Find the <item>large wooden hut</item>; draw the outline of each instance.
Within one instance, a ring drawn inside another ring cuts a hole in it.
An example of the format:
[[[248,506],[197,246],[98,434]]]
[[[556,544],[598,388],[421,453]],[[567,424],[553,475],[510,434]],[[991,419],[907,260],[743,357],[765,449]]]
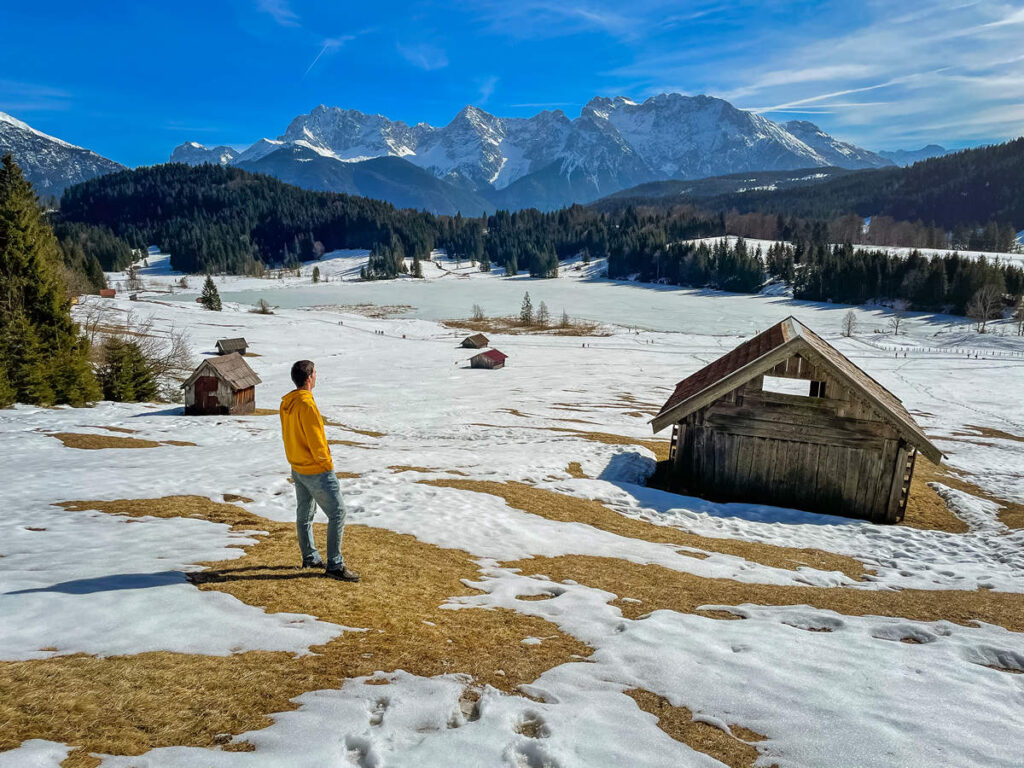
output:
[[[252,413],[255,409],[255,387],[262,381],[239,353],[233,353],[223,356],[206,358],[182,385],[185,391],[185,413],[189,415],[218,414],[229,414],[236,415]]]
[[[488,338],[482,333],[477,333],[466,337],[460,345],[464,348],[482,349],[487,347],[489,343]]]
[[[470,360],[471,368],[499,369],[504,367],[506,360],[508,356],[497,350],[491,349],[473,356]]]
[[[230,339],[221,339],[216,342],[217,355],[227,355],[236,352],[244,356],[247,351],[248,344],[245,338],[234,338]]]
[[[670,476],[671,489],[719,499],[756,502],[893,523],[903,519],[917,452],[937,464],[942,455],[921,430],[899,399],[796,319],[790,317],[749,340],[677,384],[674,392],[651,423],[656,433],[671,425]]]

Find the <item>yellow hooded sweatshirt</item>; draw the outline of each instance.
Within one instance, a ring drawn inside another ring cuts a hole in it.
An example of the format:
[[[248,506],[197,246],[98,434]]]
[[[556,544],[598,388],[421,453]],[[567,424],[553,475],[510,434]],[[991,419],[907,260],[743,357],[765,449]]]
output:
[[[281,399],[280,416],[286,456],[294,471],[306,475],[317,474],[333,470],[333,461],[326,438],[322,417],[310,391],[297,389],[290,392]]]

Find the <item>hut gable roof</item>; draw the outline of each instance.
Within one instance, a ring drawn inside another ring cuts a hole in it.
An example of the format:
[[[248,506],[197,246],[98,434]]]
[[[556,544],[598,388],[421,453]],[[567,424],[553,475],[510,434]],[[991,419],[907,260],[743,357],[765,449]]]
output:
[[[246,340],[243,338],[234,338],[230,339],[223,339],[216,342],[217,349],[223,353],[227,353],[246,349],[248,345]]]
[[[223,380],[235,391],[249,388],[261,383],[261,379],[252,369],[241,355],[235,352],[223,356],[206,358],[183,384],[183,387],[191,386],[199,376],[212,374]]]
[[[463,343],[469,343],[478,348],[487,346],[489,342],[486,336],[481,333],[476,333],[465,338]]]
[[[745,342],[677,384],[675,390],[651,422],[655,432],[682,419],[739,386],[764,373],[791,356],[798,353],[830,371],[871,405],[885,421],[889,422],[905,440],[934,462],[939,462],[942,454],[927,437],[899,399],[823,339],[791,316]]]
[[[483,358],[496,363],[502,363],[507,359],[507,355],[495,349],[491,349],[474,356],[474,358]]]

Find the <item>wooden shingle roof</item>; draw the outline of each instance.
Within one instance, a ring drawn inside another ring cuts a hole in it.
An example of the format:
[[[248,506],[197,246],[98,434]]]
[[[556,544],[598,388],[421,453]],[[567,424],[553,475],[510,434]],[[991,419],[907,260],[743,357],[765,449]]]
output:
[[[221,339],[216,342],[217,350],[223,353],[227,353],[246,349],[248,345],[246,340],[244,338]]]
[[[470,359],[483,358],[496,363],[503,363],[509,356],[495,349],[491,349],[476,355]]]
[[[933,462],[941,460],[941,451],[930,441],[898,398],[822,338],[791,316],[750,339],[680,382],[651,423],[655,432],[682,419],[797,353],[824,367],[867,401],[885,421],[891,424],[901,436]]]
[[[226,355],[206,358],[183,384],[182,387],[188,387],[201,375],[207,375],[211,373],[224,381],[234,390],[239,390],[249,388],[261,383],[261,379],[252,369],[241,355],[235,352]]]
[[[481,348],[487,346],[489,342],[486,336],[481,333],[476,333],[465,338],[462,344],[470,343],[477,348]]]

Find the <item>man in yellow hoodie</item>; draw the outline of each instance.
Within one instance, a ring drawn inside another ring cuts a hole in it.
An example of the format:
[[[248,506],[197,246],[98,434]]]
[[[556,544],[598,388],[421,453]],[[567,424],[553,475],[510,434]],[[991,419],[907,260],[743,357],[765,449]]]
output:
[[[341,551],[346,510],[340,494],[340,490],[324,428],[323,420],[312,394],[316,381],[316,370],[312,361],[302,360],[294,363],[290,374],[296,388],[281,399],[280,415],[286,455],[291,466],[297,500],[296,523],[303,568],[312,568],[325,566],[314,543],[313,520],[317,504],[328,517],[326,576],[343,581],[359,582],[359,574],[346,567]]]

